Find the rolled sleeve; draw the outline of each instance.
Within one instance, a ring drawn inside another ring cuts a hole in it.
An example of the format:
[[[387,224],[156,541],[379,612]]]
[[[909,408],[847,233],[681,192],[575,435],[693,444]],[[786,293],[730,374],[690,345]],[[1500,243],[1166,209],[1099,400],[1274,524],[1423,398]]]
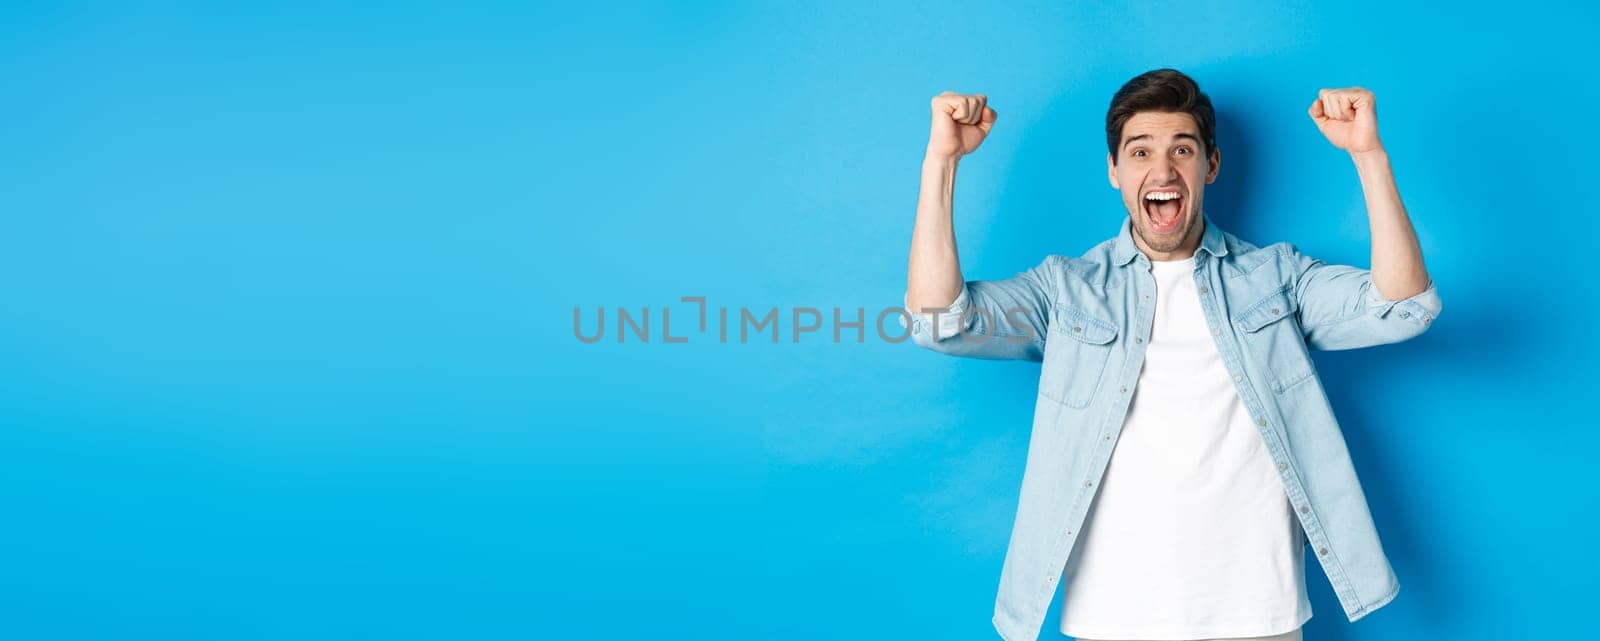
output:
[[[937,342],[961,334],[964,329],[963,318],[970,306],[970,297],[964,283],[958,295],[948,307],[941,310],[933,309],[926,312],[911,307],[908,300],[904,303],[908,314],[899,316],[900,325],[905,328],[908,316],[911,320],[910,330],[914,340],[920,344]]]
[[[1291,257],[1297,262],[1298,270],[1295,288],[1303,330],[1308,347],[1321,350],[1346,350],[1404,341],[1421,334],[1431,326],[1442,310],[1442,303],[1435,283],[1431,280],[1423,291],[1409,297],[1393,300],[1385,298],[1373,282],[1370,270],[1344,265],[1331,264],[1293,252],[1290,245]]]
[[[1430,278],[1429,284],[1425,290],[1408,298],[1393,300],[1385,299],[1375,286],[1369,288],[1368,308],[1375,318],[1382,319],[1393,313],[1400,319],[1423,325],[1429,325],[1442,307],[1436,286]]]
[[[1043,357],[1044,338],[1060,277],[1060,257],[1052,255],[1036,266],[1004,279],[966,281],[954,301],[945,309],[911,309],[909,304],[905,305],[905,313],[899,315],[900,326],[907,327],[914,344],[945,354],[964,357],[1005,360],[1014,359],[1040,361]]]

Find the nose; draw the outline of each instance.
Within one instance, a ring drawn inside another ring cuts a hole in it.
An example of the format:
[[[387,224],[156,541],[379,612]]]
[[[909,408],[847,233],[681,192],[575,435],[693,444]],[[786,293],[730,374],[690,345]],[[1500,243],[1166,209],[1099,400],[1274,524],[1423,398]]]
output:
[[[1178,177],[1178,173],[1174,164],[1171,160],[1163,156],[1158,158],[1152,168],[1152,177],[1164,182],[1175,181]]]

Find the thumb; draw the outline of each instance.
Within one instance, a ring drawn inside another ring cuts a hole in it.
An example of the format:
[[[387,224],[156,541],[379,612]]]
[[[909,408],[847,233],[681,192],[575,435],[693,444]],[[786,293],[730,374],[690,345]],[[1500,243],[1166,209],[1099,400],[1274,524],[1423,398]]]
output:
[[[985,134],[989,133],[997,119],[998,115],[996,111],[986,106],[983,111],[978,126]]]
[[[1326,120],[1327,116],[1321,99],[1314,100],[1308,111],[1309,116],[1314,120],[1319,121]]]

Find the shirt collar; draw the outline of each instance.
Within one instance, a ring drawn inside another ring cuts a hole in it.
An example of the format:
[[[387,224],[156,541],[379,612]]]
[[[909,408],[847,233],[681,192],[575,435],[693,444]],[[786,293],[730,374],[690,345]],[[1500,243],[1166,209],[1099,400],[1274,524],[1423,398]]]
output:
[[[1133,240],[1131,218],[1124,215],[1113,249],[1113,258],[1117,266],[1125,265],[1142,254]],[[1196,252],[1204,251],[1214,257],[1225,256],[1228,252],[1222,230],[1217,227],[1208,215],[1202,215],[1204,229],[1202,237]]]

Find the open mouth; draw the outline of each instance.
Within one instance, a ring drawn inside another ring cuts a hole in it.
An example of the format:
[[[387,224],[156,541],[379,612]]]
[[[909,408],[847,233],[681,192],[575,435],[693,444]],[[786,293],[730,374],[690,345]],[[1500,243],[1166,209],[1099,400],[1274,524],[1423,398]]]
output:
[[[1181,217],[1184,198],[1179,191],[1167,189],[1158,189],[1145,193],[1143,201],[1144,209],[1150,224],[1151,231],[1155,233],[1171,233],[1177,231]]]

